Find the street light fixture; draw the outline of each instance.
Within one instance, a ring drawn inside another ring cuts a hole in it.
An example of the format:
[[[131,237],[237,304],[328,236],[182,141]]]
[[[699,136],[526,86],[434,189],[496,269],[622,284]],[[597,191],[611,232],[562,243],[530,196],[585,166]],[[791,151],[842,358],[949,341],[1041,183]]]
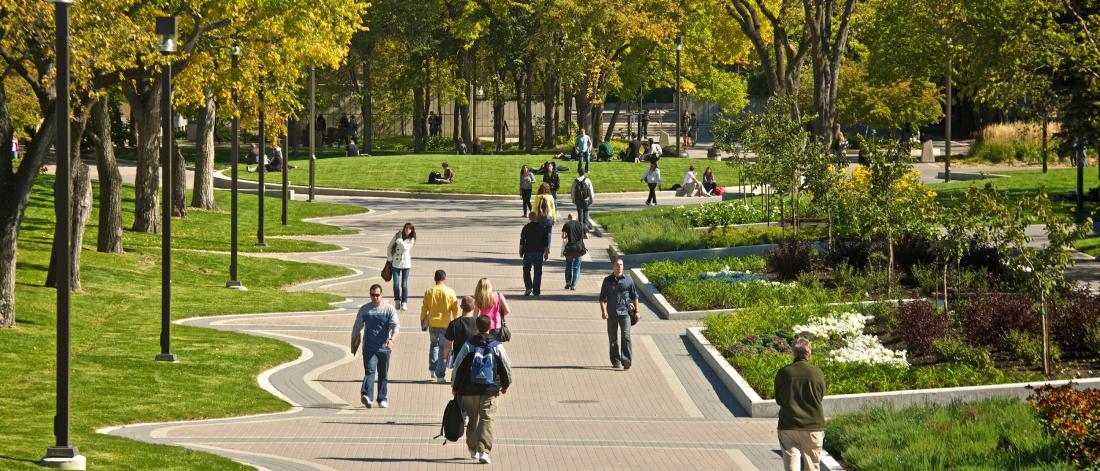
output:
[[[952,137],[952,94],[953,90],[952,65],[952,55],[951,46],[953,42],[952,37],[947,37],[947,52],[948,56],[946,74],[946,109],[945,132],[945,167],[944,178],[945,182],[950,182],[950,176]]]
[[[171,226],[172,196],[174,192],[171,158],[173,150],[172,107],[171,62],[166,59],[162,72],[161,118],[162,122],[161,151],[161,162],[162,184],[164,191],[162,202],[162,280],[160,352],[155,358],[156,361],[176,362],[177,358],[171,351]],[[176,50],[175,39],[177,32],[176,18],[172,16],[156,18],[156,33],[161,37],[160,52],[167,57]]]
[[[231,243],[230,278],[226,284],[226,288],[245,290],[246,289],[239,280],[238,275],[238,173],[240,149],[239,134],[239,127],[240,123],[239,112],[240,108],[238,91],[235,84],[232,91],[232,97],[235,112],[232,119],[231,186]],[[231,63],[235,81],[238,68],[239,57],[241,50],[239,46],[234,46],[231,53]]]
[[[316,118],[315,95],[315,66],[311,66],[310,75],[310,115],[308,127],[309,127],[309,152],[310,156],[309,165],[309,194],[308,201],[313,203],[315,196],[315,163],[316,159],[315,150]]]
[[[56,138],[55,144],[57,181],[62,183],[56,186],[55,203],[59,210],[55,235],[57,247],[61,247],[57,266],[56,307],[57,316],[56,377],[56,414],[54,420],[55,445],[47,448],[46,455],[39,461],[44,467],[82,470],[86,468],[86,459],[70,441],[71,419],[70,401],[71,395],[70,379],[71,375],[71,333],[70,274],[71,242],[70,212],[71,204],[70,173],[71,167],[69,124],[70,107],[69,96],[70,69],[69,42],[70,7],[74,0],[51,0],[55,5],[55,16],[56,98],[55,102]]]
[[[676,141],[676,156],[682,156],[681,143],[681,91],[681,57],[683,42],[682,34],[677,36],[675,45],[676,53],[676,78],[675,105]]]
[[[258,114],[259,122],[258,126],[259,140],[259,152],[257,168],[259,173],[258,182],[258,217],[257,246],[265,247],[264,237],[265,197],[266,188],[265,179],[266,170],[265,166],[266,148],[264,98],[264,81],[262,78],[258,92],[259,106]]]

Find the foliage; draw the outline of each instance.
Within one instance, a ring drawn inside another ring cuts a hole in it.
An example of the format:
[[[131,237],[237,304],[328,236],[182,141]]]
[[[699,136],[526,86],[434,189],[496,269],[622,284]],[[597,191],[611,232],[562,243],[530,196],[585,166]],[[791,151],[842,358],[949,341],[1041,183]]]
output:
[[[1100,406],[1100,390],[1094,389],[1076,390],[1074,383],[1058,387],[1044,386],[1036,389],[1029,402],[1036,412],[1048,435],[1054,437],[1061,446],[1062,450],[1072,462],[1084,469],[1095,471],[1100,468]]]
[[[1043,427],[1024,402],[1012,399],[989,399],[972,403],[955,403],[943,406],[927,405],[895,410],[883,407],[870,408],[856,413],[832,418],[826,425],[825,448],[836,457],[856,469],[895,471],[943,469],[961,469],[991,471],[1015,469],[1058,471],[1072,471],[1074,467],[1059,457],[1056,441],[1044,435]]]
[[[1004,336],[1011,330],[1023,331],[1034,334],[1039,332],[1038,318],[1035,316],[1033,303],[1025,296],[1017,294],[989,293],[981,293],[971,298],[957,303],[955,309],[964,334],[967,340],[976,345],[983,345],[1002,348]]]
[[[761,336],[751,335],[732,343],[725,347],[725,352],[729,355],[747,355],[745,356],[783,354],[790,355],[792,351],[791,345],[794,339],[789,332],[783,331],[778,331],[769,336]]]
[[[1017,358],[1030,366],[1041,366],[1043,362],[1043,348],[1041,339],[1032,334],[1017,330],[1011,330],[1004,335],[1004,340],[1005,348]],[[1061,355],[1060,348],[1055,344],[1050,345],[1050,360],[1056,363],[1060,361]]]
[[[741,228],[720,227],[711,229],[703,233],[702,237],[708,247],[724,247],[749,246],[767,244],[776,244],[790,237],[790,233],[778,225],[770,226],[753,226]],[[822,235],[821,231],[812,227],[800,230],[798,238],[804,241],[818,240]]]
[[[799,239],[786,239],[779,243],[778,247],[767,252],[766,257],[768,271],[777,275],[780,279],[789,280],[797,278],[799,274],[808,271],[811,267],[814,253],[809,244]]]
[[[686,219],[691,226],[698,227],[709,227],[756,223],[779,220],[779,206],[772,206],[770,213],[753,199],[697,205],[681,206],[676,209],[677,215]]]
[[[868,63],[853,61],[848,61],[843,64],[840,71],[840,82],[838,95],[846,98],[837,102],[837,116],[838,122],[854,125],[858,124],[880,129],[901,130],[907,125],[916,128],[936,123],[943,117],[940,93],[937,86],[934,82],[917,78],[889,79],[873,76],[868,73]]]
[[[1087,352],[1091,353],[1093,355],[1100,357],[1100,325],[1092,325],[1086,329],[1083,341],[1084,346]]]
[[[956,337],[946,337],[940,339],[934,340],[931,345],[931,353],[933,353],[938,361],[942,362],[957,363],[967,365],[980,370],[985,369],[993,369],[994,365],[988,350],[981,347],[971,345]]]
[[[1096,294],[1083,290],[1077,290],[1052,304],[1050,311],[1051,331],[1053,339],[1067,352],[1077,354],[1090,352],[1100,358],[1100,310],[1100,294]],[[1091,351],[1089,342],[1093,342]]]
[[[852,269],[859,270],[867,268],[870,264],[874,247],[872,241],[861,238],[842,238],[844,239],[835,240],[831,247],[823,254],[823,259],[827,265],[838,266],[844,265]]]
[[[1015,162],[1036,163],[1041,161],[1041,148],[1033,145],[1020,143],[1001,143],[991,142],[989,143],[978,143],[971,147],[969,155],[981,162],[987,162],[995,164],[1009,162]]]
[[[918,354],[929,353],[934,342],[947,336],[953,325],[952,320],[945,314],[938,311],[929,301],[922,301],[904,302],[900,303],[897,310],[897,316],[899,323],[899,327],[896,333],[903,342],[908,350]]]
[[[797,283],[784,283],[761,281],[734,283],[716,280],[679,280],[669,284],[662,292],[672,305],[681,310],[705,310],[749,307],[761,303],[776,303],[783,305],[820,303],[838,301],[835,294],[818,287],[807,287]]]
[[[641,268],[646,276],[657,288],[661,289],[677,279],[689,279],[697,277],[702,272],[719,271],[725,269],[737,271],[762,271],[765,267],[765,261],[762,257],[752,256],[739,256],[737,257],[707,258],[689,259],[680,261],[664,260],[642,264]]]
[[[952,271],[948,281],[954,281],[953,286],[961,293],[971,293],[979,291],[988,291],[994,287],[991,274],[983,267],[973,268],[964,266],[956,270]],[[911,272],[914,282],[924,293],[929,294],[943,291],[943,273],[940,268],[934,264],[918,264],[911,267]]]

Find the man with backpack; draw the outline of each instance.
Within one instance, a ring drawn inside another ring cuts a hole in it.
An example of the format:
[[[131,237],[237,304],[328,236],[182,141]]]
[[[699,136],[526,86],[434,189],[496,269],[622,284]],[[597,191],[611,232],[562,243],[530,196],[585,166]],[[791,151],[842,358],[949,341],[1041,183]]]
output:
[[[593,185],[591,181],[586,175],[586,170],[578,166],[577,172],[578,176],[573,183],[571,191],[571,199],[577,208],[578,218],[581,224],[587,228],[589,221],[588,217],[589,213],[589,208],[593,201],[594,191]]]
[[[457,366],[452,373],[453,392],[461,401],[463,409],[469,418],[466,430],[466,439],[471,458],[486,464],[491,462],[489,454],[492,448],[492,428],[497,396],[506,393],[512,382],[511,365],[505,350],[500,342],[490,335],[491,320],[486,315],[480,315],[476,321],[478,334],[466,342],[458,352],[455,362]]]

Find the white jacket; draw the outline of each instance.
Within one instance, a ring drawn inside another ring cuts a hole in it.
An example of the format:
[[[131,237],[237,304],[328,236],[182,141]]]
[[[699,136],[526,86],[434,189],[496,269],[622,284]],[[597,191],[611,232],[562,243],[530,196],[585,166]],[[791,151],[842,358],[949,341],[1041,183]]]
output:
[[[401,232],[397,232],[387,245],[387,255],[388,259],[391,263],[393,268],[411,268],[411,250],[415,242],[414,238],[405,239],[401,238]]]

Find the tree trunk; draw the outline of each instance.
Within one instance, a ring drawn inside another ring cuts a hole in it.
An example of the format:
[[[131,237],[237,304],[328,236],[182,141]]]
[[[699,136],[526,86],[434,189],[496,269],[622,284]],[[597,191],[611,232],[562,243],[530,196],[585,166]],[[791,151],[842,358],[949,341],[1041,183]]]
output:
[[[543,106],[544,104],[543,116],[544,128],[542,149],[552,149],[556,141],[556,121],[554,118],[557,90],[556,76],[549,70],[544,71],[543,96]]]
[[[1048,171],[1048,143],[1049,121],[1049,113],[1044,111],[1042,122],[1042,138],[1041,147],[1042,169],[1042,173],[1046,174]]]
[[[426,151],[426,126],[425,117],[422,112],[426,108],[425,99],[425,90],[423,85],[416,85],[413,89],[413,126],[414,152],[420,153]]]
[[[578,133],[580,128],[586,129],[586,130],[590,129],[589,124],[589,120],[592,106],[589,100],[586,92],[578,92],[575,96],[577,112],[576,113],[577,117]],[[568,136],[573,138],[573,133]]]
[[[568,90],[563,87],[562,91],[564,103],[563,117],[566,124],[565,137],[571,136],[572,132],[572,124],[573,106],[573,94]]]
[[[524,100],[525,116],[521,125],[526,128],[525,137],[523,144],[524,151],[531,153],[534,147],[533,104],[533,88],[534,78],[533,58],[528,59],[524,72],[525,77]]]
[[[174,146],[174,152],[172,161],[173,169],[172,178],[173,182],[172,205],[172,217],[181,218],[186,218],[187,214],[186,210],[187,206],[186,201],[186,161],[177,142]],[[284,162],[286,157],[284,149]]]
[[[137,162],[135,182],[135,212],[133,230],[137,232],[158,233],[160,229],[159,212],[159,193],[160,189],[159,166],[159,154],[161,138],[160,107],[161,87],[158,80],[140,81],[136,86],[125,84],[124,89],[134,117],[134,126],[137,131],[137,144],[136,148]]]
[[[607,127],[606,133],[604,139],[605,141],[609,141],[613,138],[616,125],[621,112],[622,101],[621,97],[616,103],[611,119]]]
[[[199,109],[197,118],[198,124],[195,161],[195,168],[193,190],[191,206],[197,208],[208,210],[218,210],[214,196],[213,169],[215,158],[214,136],[216,113],[216,104],[212,90],[204,90],[205,107]],[[297,134],[291,131],[291,135]]]
[[[493,118],[494,140],[494,147],[496,152],[502,151],[507,137],[504,128],[504,99],[500,88],[501,78],[498,72],[497,79],[493,81]]]
[[[363,84],[361,93],[362,97],[362,102],[361,106],[363,119],[363,137],[364,141],[363,150],[366,154],[371,154],[372,152],[374,122],[373,121],[371,61],[369,57],[363,62]]]
[[[106,97],[101,97],[92,108],[92,129],[96,146],[96,162],[99,184],[99,207],[97,245],[97,251],[107,253],[123,253],[123,236],[121,210],[121,177],[111,138],[111,124],[107,108],[108,102]]]
[[[456,145],[461,137],[460,126],[460,116],[462,109],[460,104],[458,100],[456,99],[453,106],[452,117],[452,143]]]
[[[70,252],[70,289],[75,292],[81,291],[80,276],[80,256],[84,232],[87,221],[90,216],[92,204],[92,196],[90,178],[88,166],[77,159],[73,159],[71,179],[68,183],[55,180],[55,193],[57,185],[69,184],[72,198],[70,204],[70,244],[67,248]],[[49,268],[45,285],[56,288],[57,284],[57,265],[62,248],[58,246],[55,234]],[[55,206],[55,217],[60,217],[60,209]]]

